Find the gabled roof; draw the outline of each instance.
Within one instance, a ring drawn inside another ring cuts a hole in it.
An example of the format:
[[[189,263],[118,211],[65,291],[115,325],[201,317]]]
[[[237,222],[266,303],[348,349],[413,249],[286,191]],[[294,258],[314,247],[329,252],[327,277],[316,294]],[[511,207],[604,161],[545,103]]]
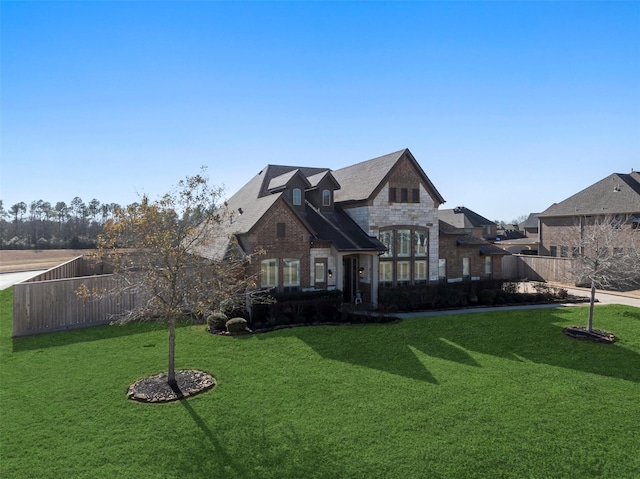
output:
[[[538,227],[538,215],[541,213],[530,213],[526,220],[520,223],[519,226],[522,229],[537,229]]]
[[[368,235],[345,213],[339,209],[334,209],[333,211],[321,212],[307,204],[305,211],[305,218],[314,230],[316,239],[322,241],[330,241],[338,251],[363,251],[363,250],[383,252],[387,249],[378,239]]]
[[[564,200],[554,204],[537,216],[541,217],[614,214],[623,213],[640,213],[640,173],[634,171],[629,174],[614,173]]]
[[[402,150],[333,171],[333,175],[342,188],[335,194],[335,203],[362,201],[369,200],[390,174],[393,168],[402,157],[407,158],[417,170],[425,183],[429,192],[434,196],[434,200],[440,204],[444,203],[445,201],[419,165],[409,150],[406,148]]]
[[[438,211],[439,219],[457,228],[468,228],[481,227],[487,225],[494,225],[496,223],[486,218],[463,206],[460,206],[453,209],[442,209]]]
[[[442,220],[439,220],[439,233],[442,235],[456,236],[456,244],[459,246],[478,246],[480,255],[509,255],[512,254],[496,246],[490,242],[467,233],[464,228],[458,228]]]
[[[322,172],[308,177],[307,179],[310,184],[310,188],[314,190],[322,180],[327,179],[333,184],[335,190],[340,190],[341,186],[337,181],[330,170],[327,170]]]
[[[294,177],[297,177],[301,179],[305,185],[306,188],[310,187],[311,185],[308,180],[300,171],[301,170],[297,168],[288,172],[273,178],[269,181],[268,190],[271,192],[285,188]]]

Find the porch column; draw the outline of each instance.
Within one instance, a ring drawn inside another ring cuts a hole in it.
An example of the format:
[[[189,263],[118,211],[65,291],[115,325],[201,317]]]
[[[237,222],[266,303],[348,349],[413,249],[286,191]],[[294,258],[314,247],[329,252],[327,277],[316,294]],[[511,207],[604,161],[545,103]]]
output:
[[[377,308],[378,302],[378,293],[379,271],[379,256],[376,254],[372,254],[372,268],[371,275],[372,273],[371,282],[371,301],[373,306]]]

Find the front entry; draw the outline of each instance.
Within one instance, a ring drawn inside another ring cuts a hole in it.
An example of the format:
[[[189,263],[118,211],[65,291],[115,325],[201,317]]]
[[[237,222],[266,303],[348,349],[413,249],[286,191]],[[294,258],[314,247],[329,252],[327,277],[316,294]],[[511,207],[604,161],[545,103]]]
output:
[[[356,293],[358,290],[358,283],[359,279],[358,272],[358,256],[345,256],[343,259],[343,298],[344,302],[352,303],[355,301]]]

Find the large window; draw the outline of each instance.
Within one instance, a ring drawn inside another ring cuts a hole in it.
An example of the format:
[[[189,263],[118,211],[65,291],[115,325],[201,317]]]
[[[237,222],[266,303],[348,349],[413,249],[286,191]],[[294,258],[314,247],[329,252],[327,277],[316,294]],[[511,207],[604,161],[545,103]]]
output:
[[[261,280],[261,288],[273,288],[278,286],[278,264],[277,259],[267,259],[262,261],[261,262],[261,272],[260,276]]]
[[[283,260],[283,285],[286,292],[290,292],[299,290],[300,284],[300,261],[297,259],[287,258]]]
[[[383,283],[400,285],[423,284],[427,282],[429,275],[429,263],[427,258],[429,253],[429,230],[410,227],[401,227],[396,229],[384,229],[379,232],[379,240],[389,249],[380,257],[385,260],[384,271],[381,261],[379,282]]]

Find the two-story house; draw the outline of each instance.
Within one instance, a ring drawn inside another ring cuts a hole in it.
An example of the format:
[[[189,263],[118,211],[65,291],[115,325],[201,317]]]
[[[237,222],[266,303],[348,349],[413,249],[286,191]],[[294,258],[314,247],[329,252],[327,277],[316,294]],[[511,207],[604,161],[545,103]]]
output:
[[[260,251],[260,257],[250,265],[259,276],[259,286],[285,292],[325,289],[342,289],[346,303],[358,300],[376,305],[380,286],[420,285],[441,280],[440,274],[442,254],[439,245],[441,231],[438,218],[438,209],[444,200],[409,150],[405,149],[337,170],[296,166],[268,165],[228,200],[225,205],[233,215],[223,235],[213,241],[205,254],[212,256],[221,255],[233,244],[248,256]],[[476,266],[482,271],[469,273],[470,277],[485,277],[486,260]],[[483,242],[473,246],[480,256],[480,248],[487,245]]]
[[[496,240],[498,224],[463,206],[459,206],[452,209],[445,209],[439,210],[439,219],[450,225],[476,237],[491,241]]]
[[[225,203],[232,216],[224,234],[212,241],[206,253],[211,256],[221,256],[230,245],[229,239],[233,239],[239,249],[248,255],[261,251],[259,264],[251,264],[259,274],[260,286],[283,292],[319,289],[341,289],[347,302],[359,297],[365,302],[376,303],[379,284],[413,284],[437,280],[438,250],[438,231],[437,208],[444,200],[408,149],[399,151],[333,171],[325,168],[267,165]]]
[[[562,201],[551,206],[537,216],[539,223],[539,255],[569,257],[579,254],[579,246],[581,239],[574,236],[577,229],[583,236],[593,223],[604,219],[612,224],[614,228],[624,231],[637,232],[640,236],[640,172],[633,171],[628,174],[614,173]],[[626,241],[626,235],[619,235],[622,242]],[[628,247],[628,244],[619,244],[620,248]]]

